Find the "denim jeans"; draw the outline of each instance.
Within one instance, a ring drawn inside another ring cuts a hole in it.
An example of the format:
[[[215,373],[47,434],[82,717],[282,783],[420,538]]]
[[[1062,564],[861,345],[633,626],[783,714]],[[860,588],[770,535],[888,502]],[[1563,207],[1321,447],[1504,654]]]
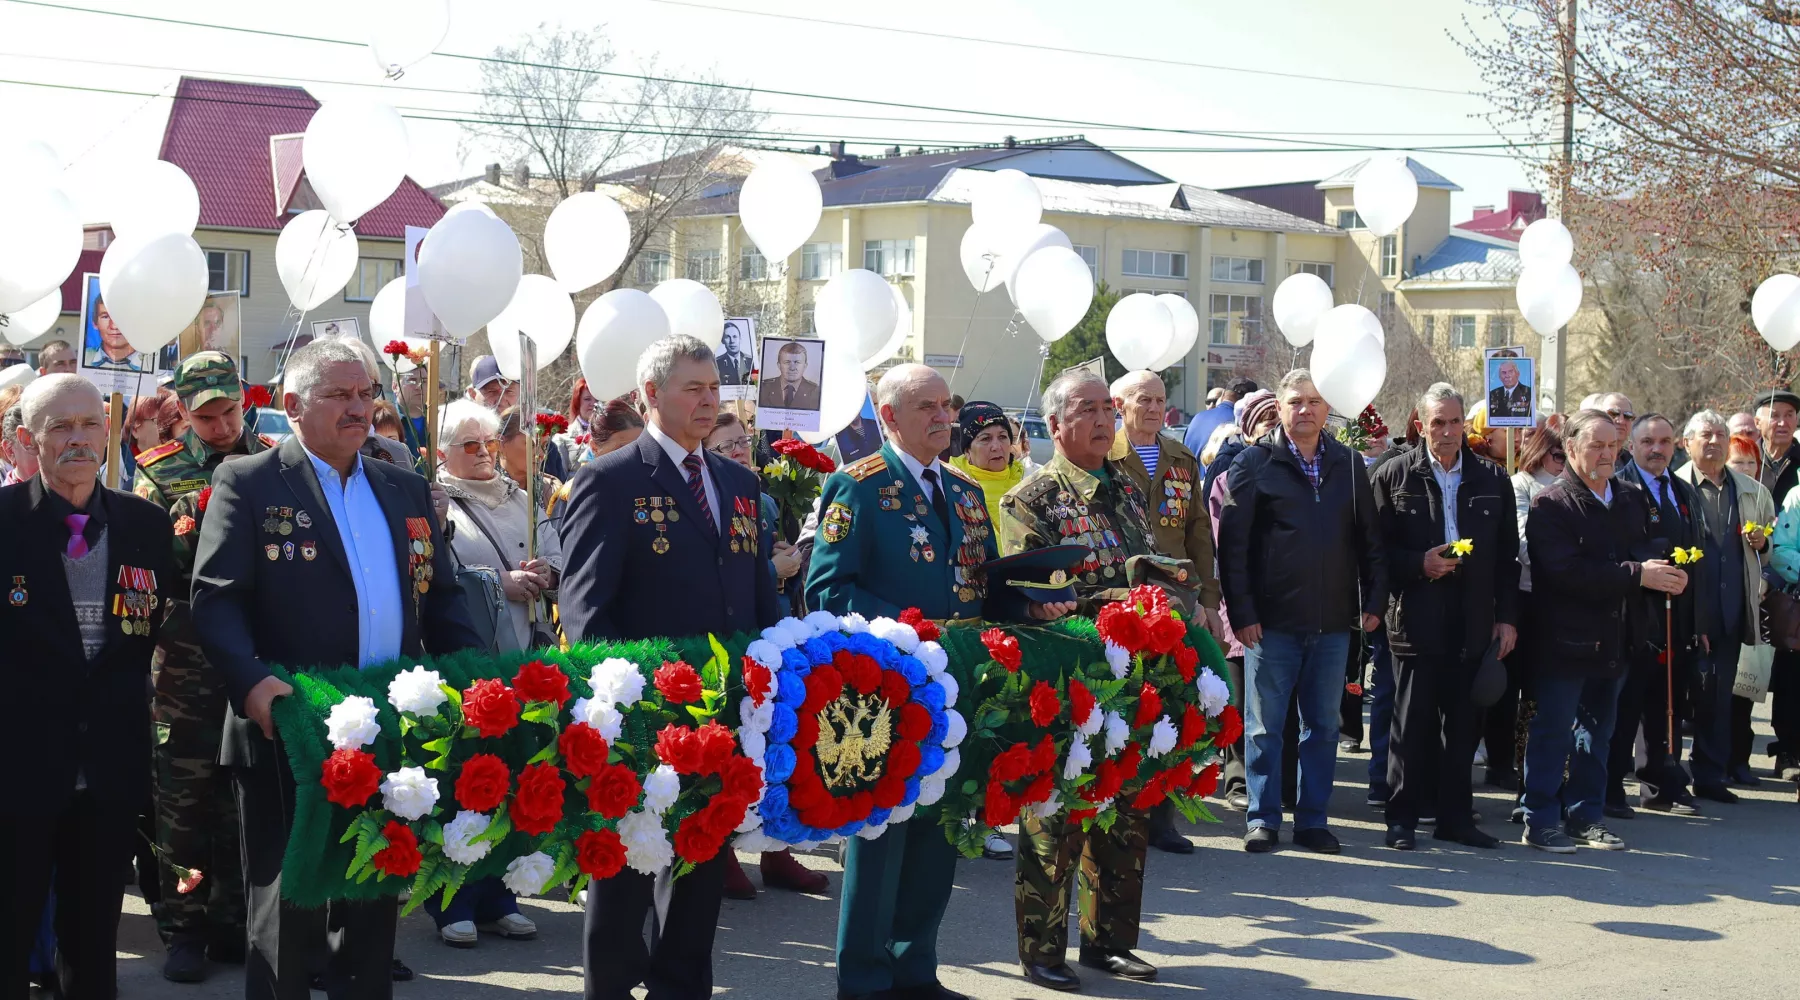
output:
[[[1524,804],[1527,825],[1535,830],[1557,825],[1565,812],[1571,828],[1601,821],[1607,778],[1607,761],[1620,693],[1626,678],[1569,676],[1542,669],[1532,679],[1537,711],[1530,725],[1525,755]],[[1564,764],[1569,774],[1564,783]]]
[[[1371,756],[1368,771],[1369,787],[1371,791],[1388,791],[1387,772],[1389,746],[1396,688],[1392,659],[1384,626],[1368,637],[1371,663],[1369,741]]]
[[[1300,633],[1265,630],[1259,645],[1246,649],[1246,769],[1249,799],[1248,826],[1279,829],[1282,823],[1281,780],[1282,741],[1289,699],[1297,695],[1300,716],[1299,791],[1294,817],[1296,830],[1326,827],[1337,749],[1339,705],[1350,633]]]

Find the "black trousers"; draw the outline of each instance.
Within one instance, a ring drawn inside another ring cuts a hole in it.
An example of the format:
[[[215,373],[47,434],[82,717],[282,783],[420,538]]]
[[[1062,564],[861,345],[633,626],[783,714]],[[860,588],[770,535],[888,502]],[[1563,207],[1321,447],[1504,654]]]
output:
[[[1611,739],[1607,771],[1607,802],[1624,804],[1623,778],[1635,768],[1635,740],[1641,722],[1646,743],[1647,759],[1643,768],[1636,768],[1639,778],[1656,787],[1661,792],[1687,788],[1687,775],[1668,750],[1669,673],[1653,654],[1635,657],[1620,694],[1615,725]],[[1686,651],[1677,650],[1673,675],[1678,749],[1679,744],[1679,723],[1694,668],[1691,657]]]
[[[1771,720],[1775,742],[1780,744],[1780,756],[1792,759],[1800,759],[1800,651],[1779,650],[1775,653],[1771,678]]]
[[[1478,713],[1469,697],[1474,665],[1455,654],[1447,655],[1394,655],[1396,695],[1389,747],[1388,778],[1391,792],[1386,811],[1388,825],[1416,829],[1421,813],[1435,808],[1440,830],[1464,829],[1472,822],[1472,793],[1470,769],[1476,738]]]
[[[299,907],[281,899],[281,863],[293,819],[295,784],[283,750],[277,742],[267,756],[273,760],[251,767],[234,768],[232,777],[238,808],[247,898],[248,947],[245,1000],[308,1000],[310,975],[323,971],[329,1000],[388,1000],[392,995],[392,964],[398,907],[397,899],[337,902],[319,910]]]
[[[1491,776],[1511,775],[1515,777],[1523,773],[1516,728],[1523,686],[1529,672],[1525,666],[1525,655],[1522,649],[1517,648],[1502,662],[1506,671],[1506,686],[1499,700],[1485,711],[1482,719],[1481,737],[1487,748],[1487,770]],[[1520,591],[1518,605],[1520,616],[1517,632],[1520,637],[1528,635],[1531,624],[1528,610],[1531,602],[1529,591]]]
[[[584,968],[584,994],[587,1000],[628,1000],[639,983],[647,986],[647,1000],[705,1000],[712,995],[712,950],[721,904],[726,867],[723,852],[674,882],[665,925],[655,928],[652,945],[645,942],[644,921],[653,908],[654,878],[627,868],[605,881],[591,881],[585,917]]]
[[[0,823],[5,831],[12,876],[9,960],[3,996],[11,1000],[24,1000],[30,992],[30,962],[44,908],[53,886],[56,894],[55,929],[61,959],[59,972],[64,996],[71,1000],[113,1000],[116,990],[116,940],[124,889],[123,866],[131,857],[136,836],[136,809],[98,802],[89,791],[76,792],[57,814],[8,819]]]

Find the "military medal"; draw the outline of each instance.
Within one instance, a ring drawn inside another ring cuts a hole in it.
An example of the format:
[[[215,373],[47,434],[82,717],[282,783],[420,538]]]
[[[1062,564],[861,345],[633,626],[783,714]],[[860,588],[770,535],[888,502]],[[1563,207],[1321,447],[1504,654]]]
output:
[[[280,534],[284,536],[290,535],[294,529],[291,519],[293,514],[293,508],[287,507],[280,508],[280,516],[281,520],[277,529]]]
[[[12,587],[8,593],[8,599],[11,606],[16,607],[22,607],[27,604],[29,596],[25,586],[25,576],[17,575],[12,578]]]
[[[315,542],[310,540],[302,542],[300,548],[301,554],[304,560],[310,562],[316,558],[317,551]]]
[[[287,561],[292,561],[296,548],[292,541],[284,542],[282,547],[284,556]]]
[[[666,530],[666,526],[658,525],[657,531],[658,533],[652,541],[651,546],[653,552],[659,555],[666,554],[670,548],[670,543],[664,533]]]
[[[269,543],[264,546],[266,558],[270,561],[274,561],[279,558],[279,546],[273,543]]]
[[[430,521],[423,517],[409,517],[405,519],[409,541],[409,563],[416,596],[422,598],[429,590],[433,572],[429,559],[431,528]],[[289,543],[289,558],[291,558],[291,543]]]
[[[265,517],[261,525],[262,528],[265,533],[277,533],[280,522],[276,516],[277,507],[269,507],[265,509]]]
[[[295,522],[302,528],[309,528],[313,525],[310,516],[304,509],[299,509],[295,516]]]
[[[639,524],[647,524],[650,520],[648,511],[646,508],[646,498],[639,497],[634,500],[635,508],[633,514],[634,520]]]

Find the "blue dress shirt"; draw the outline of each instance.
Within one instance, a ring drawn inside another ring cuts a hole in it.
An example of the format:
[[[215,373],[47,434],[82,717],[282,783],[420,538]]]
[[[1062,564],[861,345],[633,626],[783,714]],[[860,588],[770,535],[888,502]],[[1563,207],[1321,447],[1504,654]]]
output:
[[[309,451],[307,453],[339,534],[356,592],[359,615],[359,667],[366,667],[399,657],[401,650],[404,611],[399,573],[390,526],[364,472],[362,455],[358,454],[349,478],[342,480],[336,470]]]

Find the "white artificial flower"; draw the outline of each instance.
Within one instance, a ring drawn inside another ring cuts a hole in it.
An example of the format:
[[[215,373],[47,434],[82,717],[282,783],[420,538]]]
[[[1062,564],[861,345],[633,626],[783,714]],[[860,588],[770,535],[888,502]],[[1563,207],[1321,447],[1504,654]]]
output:
[[[797,646],[813,638],[817,631],[803,620],[792,617],[788,617],[781,620],[776,627],[784,631],[792,641],[792,645]]]
[[[935,679],[936,683],[944,690],[945,706],[954,706],[958,700],[960,689],[958,682],[953,675],[946,672],[938,674]]]
[[[416,665],[411,669],[398,673],[387,687],[388,699],[396,710],[420,716],[433,716],[448,698],[442,689],[442,678],[437,672],[428,670],[421,665]]]
[[[531,854],[513,859],[507,866],[502,882],[507,889],[520,896],[531,896],[543,892],[555,871],[555,862],[549,855],[541,851],[535,851]]]
[[[383,797],[383,808],[410,822],[415,821],[432,811],[439,797],[437,778],[428,777],[423,767],[403,767],[385,778],[379,787]]]
[[[943,675],[947,667],[947,654],[939,642],[933,640],[927,640],[920,643],[914,655],[926,669],[928,676],[935,678]]]
[[[841,627],[841,621],[839,617],[829,612],[821,610],[812,612],[804,619],[807,624],[811,626],[819,633],[838,631]]]
[[[571,721],[584,722],[596,730],[610,743],[618,740],[622,727],[622,714],[613,706],[599,703],[589,698],[579,698],[571,707]]]
[[[1052,791],[1050,797],[1043,802],[1034,804],[1029,807],[1031,813],[1041,820],[1047,820],[1053,818],[1061,812],[1063,807],[1059,792]]]
[[[945,782],[939,778],[928,777],[921,781],[919,793],[915,804],[922,807],[926,807],[936,804],[946,792]]]
[[[880,838],[887,830],[888,826],[887,822],[879,825],[866,825],[857,832],[857,836],[862,839],[871,841]]]
[[[1114,679],[1122,679],[1130,673],[1131,667],[1131,655],[1128,650],[1108,640],[1105,645],[1105,655]]]
[[[960,712],[950,708],[946,711],[947,729],[942,746],[947,750],[957,747],[966,737],[968,731],[966,721]]]
[[[614,657],[606,659],[594,667],[589,678],[594,702],[608,707],[623,706],[628,709],[642,699],[645,683],[644,677],[635,664],[621,658]]]
[[[736,828],[734,832],[738,834],[745,834],[760,829],[762,822],[757,807],[753,805],[745,811],[745,817]]]
[[[1089,711],[1086,721],[1076,727],[1076,732],[1082,737],[1091,737],[1100,731],[1104,722],[1104,713],[1096,706]]]
[[[374,742],[380,733],[377,709],[372,699],[365,696],[349,696],[332,707],[326,721],[329,740],[335,749],[359,749]]]
[[[661,764],[644,779],[644,808],[654,814],[660,815],[675,803],[680,791],[679,775],[669,764]]]
[[[892,809],[887,824],[891,826],[909,821],[912,817],[916,809],[915,805],[909,804]]]
[[[734,838],[732,846],[737,850],[752,853],[772,852],[787,849],[789,845],[775,840],[763,833],[759,827],[751,831],[739,834]]]
[[[927,776],[945,782],[955,775],[960,767],[960,751],[952,749],[945,753],[944,762],[933,775]]]
[[[1228,684],[1209,668],[1202,668],[1195,680],[1203,713],[1208,717],[1216,717],[1229,702],[1230,692]]]
[[[878,638],[891,643],[905,653],[910,654],[916,651],[919,641],[917,632],[911,627],[888,617],[878,617],[870,622],[869,631]]]
[[[1147,755],[1152,758],[1159,757],[1175,748],[1178,738],[1178,729],[1166,713],[1158,719],[1154,726],[1147,750]]]
[[[764,758],[766,751],[766,738],[763,732],[747,728],[739,729],[739,739],[744,755],[756,761],[760,761]]]
[[[1064,763],[1063,776],[1065,780],[1072,781],[1088,770],[1092,764],[1092,755],[1086,740],[1078,737],[1072,740]]]
[[[821,842],[817,841],[803,841],[803,842],[791,845],[793,850],[803,852],[811,851],[817,848]]]
[[[470,842],[488,829],[491,820],[488,815],[463,809],[448,823],[443,826],[443,854],[452,861],[462,864],[472,864],[486,856],[494,845],[492,841]]]
[[[1110,758],[1118,754],[1129,740],[1130,727],[1117,712],[1107,712],[1105,716],[1105,755]]]
[[[852,612],[840,618],[839,623],[842,631],[851,634],[866,633],[869,629],[869,621],[860,614]]]
[[[772,691],[761,706],[753,706],[748,696],[740,700],[740,731],[753,731],[765,734],[771,726],[775,701]]]
[[[745,655],[755,662],[773,672],[779,671],[781,666],[780,647],[766,639],[758,639],[753,641],[747,646]]]
[[[791,634],[778,625],[763,629],[761,633],[763,639],[778,650],[793,649],[796,645]]]
[[[617,831],[627,852],[627,864],[637,872],[653,875],[670,865],[673,860],[673,849],[659,817],[640,809],[631,812],[618,823]]]

